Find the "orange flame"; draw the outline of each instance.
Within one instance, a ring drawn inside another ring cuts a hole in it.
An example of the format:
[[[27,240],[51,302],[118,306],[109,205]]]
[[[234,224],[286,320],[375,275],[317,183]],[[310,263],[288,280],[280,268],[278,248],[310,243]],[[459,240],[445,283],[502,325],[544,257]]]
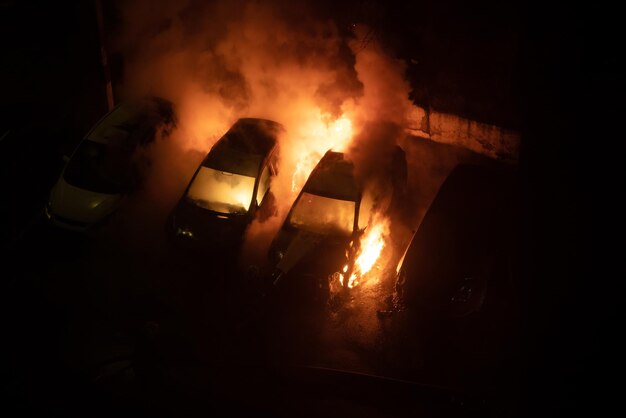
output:
[[[311,121],[306,128],[306,137],[310,137],[310,141],[301,141],[302,144],[313,144],[313,148],[303,147],[294,151],[296,154],[296,164],[292,178],[291,185],[292,192],[296,192],[301,188],[308,177],[325,152],[329,149],[338,149],[345,148],[352,137],[352,123],[350,119],[344,115],[330,122],[328,120],[328,115],[319,114],[316,120]]]
[[[354,265],[354,269],[348,280],[348,288],[353,288],[358,285],[363,276],[369,273],[374,266],[378,262],[385,244],[385,241],[389,234],[390,219],[383,217],[379,217],[378,219],[374,219],[361,240],[360,248]],[[348,269],[347,263],[342,270],[344,274],[340,274],[340,281],[343,286],[344,283],[344,275]]]

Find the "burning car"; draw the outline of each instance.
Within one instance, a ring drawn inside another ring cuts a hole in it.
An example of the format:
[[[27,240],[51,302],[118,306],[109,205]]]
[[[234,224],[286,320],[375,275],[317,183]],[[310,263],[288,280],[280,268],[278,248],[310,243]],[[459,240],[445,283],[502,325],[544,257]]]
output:
[[[168,234],[176,243],[184,245],[189,244],[196,248],[217,249],[239,245],[248,224],[257,216],[270,213],[272,206],[270,188],[271,180],[277,175],[279,150],[278,137],[285,131],[281,124],[266,119],[244,118],[238,120],[218,142],[211,149],[194,174],[183,195],[168,218]]]
[[[359,275],[371,269],[383,246],[381,233],[383,224],[374,222],[376,215],[385,214],[390,208],[381,209],[377,203],[382,199],[357,181],[353,164],[344,153],[329,150],[317,164],[291,208],[281,228],[270,246],[269,257],[275,266],[271,281],[275,286],[286,275],[305,276],[309,284],[328,283],[330,278],[338,276],[344,288],[355,286]],[[406,160],[402,148],[396,147],[393,160],[393,169],[388,171],[390,188],[385,189],[389,202],[398,202],[406,184]]]
[[[139,171],[134,163],[133,156],[137,148],[152,142],[159,127],[169,130],[176,124],[173,106],[170,102],[160,98],[153,97],[120,104],[104,116],[90,131],[80,143],[71,156],[66,158],[67,164],[50,193],[50,197],[45,209],[46,216],[53,224],[72,230],[83,231],[109,217],[119,206],[124,195],[133,191],[141,184]]]

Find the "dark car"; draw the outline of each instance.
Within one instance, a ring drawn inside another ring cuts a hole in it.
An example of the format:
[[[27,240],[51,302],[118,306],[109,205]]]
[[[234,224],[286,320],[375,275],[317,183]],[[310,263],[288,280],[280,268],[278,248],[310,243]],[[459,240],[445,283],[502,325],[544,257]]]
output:
[[[456,386],[464,390],[488,393],[494,397],[503,399],[516,390],[523,362],[520,357],[524,311],[522,284],[519,279],[519,212],[520,202],[515,168],[497,165],[483,166],[464,164],[456,167],[443,183],[413,238],[402,260],[396,284],[398,301],[396,314],[407,334],[400,345],[404,354],[398,354],[398,358],[410,358],[417,349],[428,359],[427,366],[423,366],[439,384]]]
[[[405,303],[448,316],[461,317],[480,311],[486,301],[489,287],[495,288],[497,278],[500,282],[509,280],[515,251],[515,224],[517,205],[514,173],[511,169],[459,164],[451,173],[444,182],[407,249],[399,268],[398,289]]]
[[[349,276],[352,270],[358,242],[368,224],[373,207],[380,196],[369,191],[365,192],[355,177],[354,164],[343,153],[329,150],[314,169],[291,208],[281,228],[270,246],[269,257],[275,266],[271,282],[276,285],[286,275],[305,276],[310,284],[327,283],[328,276],[342,271]],[[392,187],[387,192],[393,195],[387,200],[392,202],[401,201],[399,197],[404,191],[406,184],[406,161],[403,150],[397,146],[393,161],[393,168],[385,172]]]
[[[218,142],[211,149],[194,174],[183,195],[169,217],[168,224],[168,235],[181,245],[190,244],[191,248],[213,250],[235,247],[240,244],[246,227],[255,217],[266,212],[270,213],[272,204],[269,191],[271,179],[277,174],[278,148],[278,138],[284,130],[283,126],[276,122],[262,119],[246,118],[238,120]]]

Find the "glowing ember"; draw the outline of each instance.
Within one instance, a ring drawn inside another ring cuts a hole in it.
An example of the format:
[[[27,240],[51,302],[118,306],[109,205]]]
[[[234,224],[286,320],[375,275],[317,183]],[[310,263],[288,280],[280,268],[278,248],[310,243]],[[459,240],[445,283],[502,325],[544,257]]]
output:
[[[378,218],[373,221],[364,235],[361,240],[359,252],[355,262],[353,271],[350,276],[347,284],[349,289],[358,285],[361,278],[369,272],[379,259],[385,244],[385,240],[389,233],[389,225],[390,223],[388,218]],[[343,268],[343,274],[340,274],[340,281],[343,286],[344,283],[344,275],[348,269],[347,263]]]
[[[344,115],[328,123],[328,116],[318,114],[316,120],[311,121],[306,128],[306,132],[302,136],[310,139],[306,141],[302,141],[302,144],[309,144],[312,148],[305,147],[293,151],[296,153],[296,163],[291,183],[291,188],[292,192],[296,192],[301,188],[308,177],[325,152],[329,149],[333,149],[338,150],[345,147],[352,137],[352,122]]]

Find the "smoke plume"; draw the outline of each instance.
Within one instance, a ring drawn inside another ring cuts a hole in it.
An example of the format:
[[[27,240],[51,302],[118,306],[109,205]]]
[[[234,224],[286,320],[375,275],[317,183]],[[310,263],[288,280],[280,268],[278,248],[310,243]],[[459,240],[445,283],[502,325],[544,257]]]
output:
[[[248,231],[244,257],[264,259],[265,250],[310,171],[327,150],[334,147],[344,149],[354,161],[360,182],[380,187],[375,180],[390,162],[396,145],[403,134],[407,115],[412,105],[408,98],[410,88],[404,77],[404,66],[368,36],[367,27],[354,23],[351,33],[338,26],[321,7],[316,10],[303,2],[255,1],[165,1],[137,0],[119,2],[122,23],[114,39],[115,50],[124,58],[124,81],[117,91],[118,98],[125,99],[146,95],[158,95],[175,103],[179,128],[169,137],[152,145],[148,192],[166,212],[175,205],[201,158],[239,117],[254,117],[271,119],[284,124],[287,133],[280,141],[279,174],[270,187],[277,201],[276,216],[262,222],[253,222]]]

